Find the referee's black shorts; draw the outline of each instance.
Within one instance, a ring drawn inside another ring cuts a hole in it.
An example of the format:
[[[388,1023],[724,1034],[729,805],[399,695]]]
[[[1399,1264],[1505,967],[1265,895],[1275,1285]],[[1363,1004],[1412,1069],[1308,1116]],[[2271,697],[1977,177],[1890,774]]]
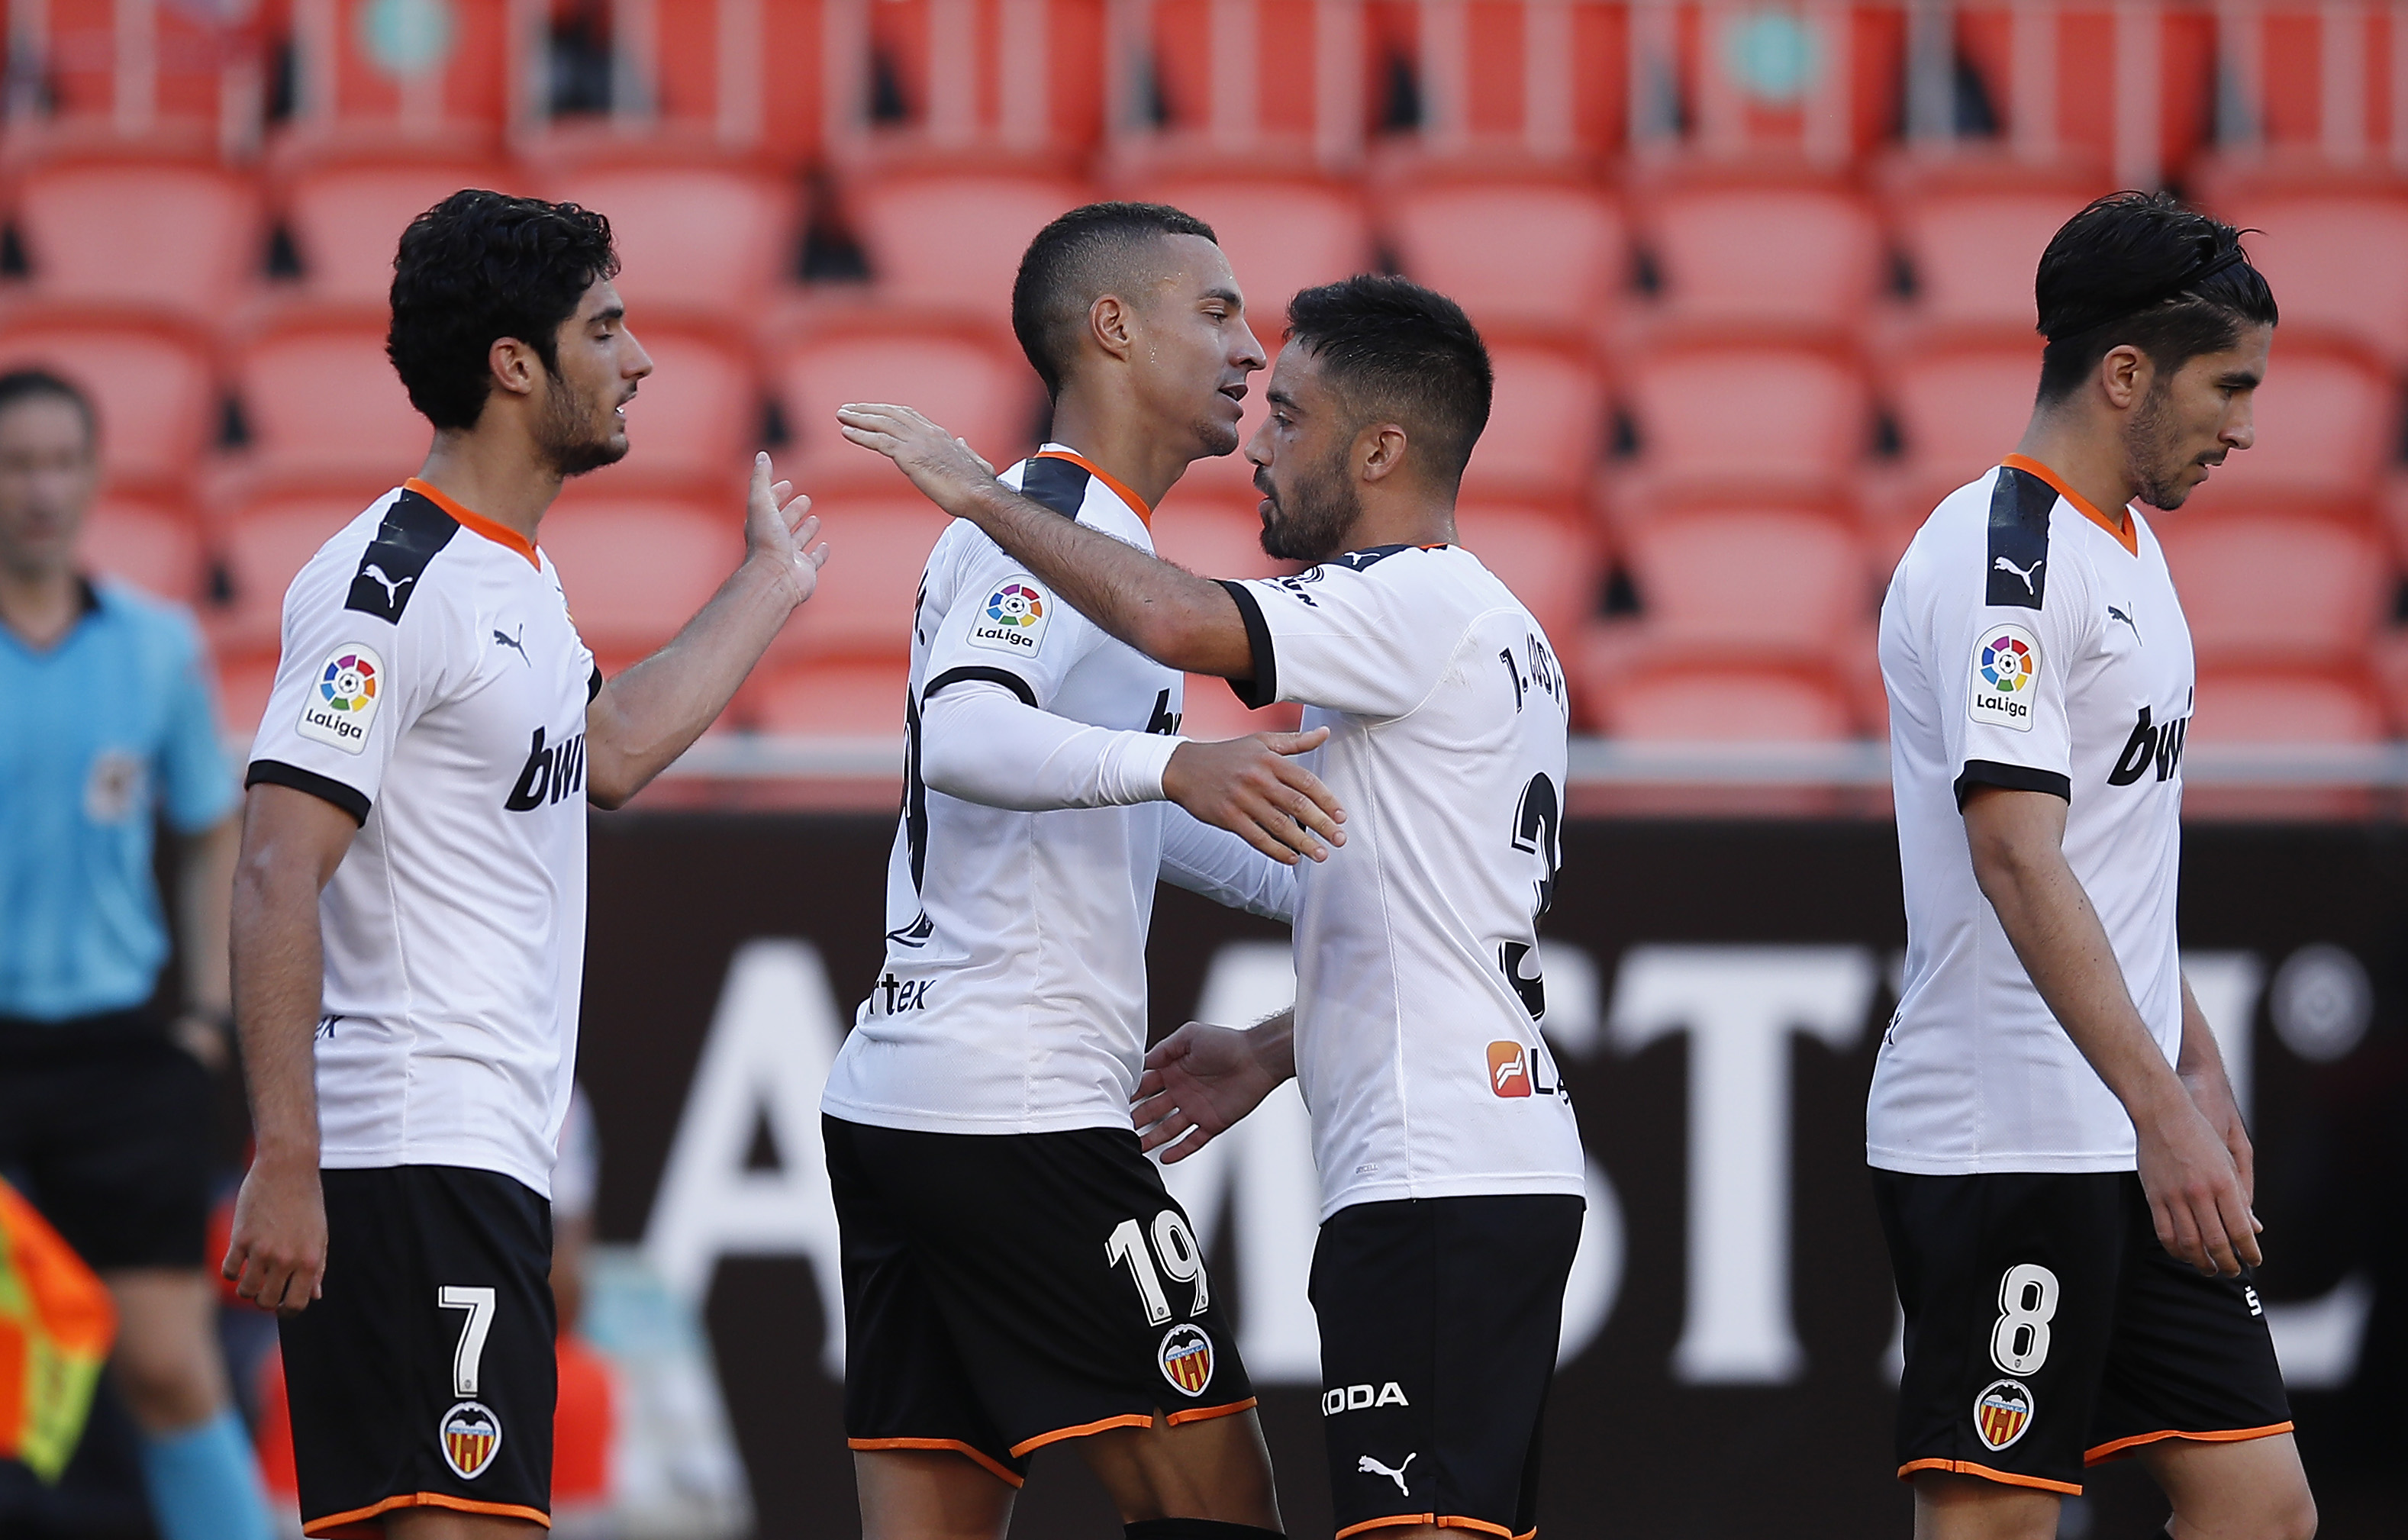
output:
[[[0,1166],[81,1258],[96,1270],[204,1267],[210,1176],[209,1143],[210,1077],[147,1012],[126,1011],[51,1022],[0,1017]]]

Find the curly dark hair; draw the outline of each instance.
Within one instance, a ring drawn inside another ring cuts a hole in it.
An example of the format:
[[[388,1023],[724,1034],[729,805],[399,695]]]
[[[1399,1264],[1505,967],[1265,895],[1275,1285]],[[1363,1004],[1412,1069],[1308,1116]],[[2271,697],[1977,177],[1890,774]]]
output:
[[[2248,261],[2236,228],[2185,207],[2170,194],[2126,191],[2098,198],[2073,216],[2057,234],[2042,257],[2034,283],[2040,332],[2047,338],[2038,399],[2045,406],[2070,396],[2113,348],[2128,343],[2143,351],[2160,373],[2170,375],[2192,357],[2232,348],[2244,325],[2274,325],[2280,315],[2269,284]]]
[[[492,387],[487,359],[494,341],[517,337],[534,349],[549,371],[556,366],[556,335],[592,283],[617,275],[619,264],[607,218],[580,207],[464,189],[416,218],[403,234],[395,258],[387,352],[414,406],[438,429],[473,429]]]
[[[1313,354],[1361,426],[1376,419],[1402,424],[1429,457],[1427,463],[1438,478],[1457,482],[1491,412],[1494,378],[1491,362],[1476,327],[1455,301],[1398,276],[1362,275],[1297,293],[1288,305],[1288,337]]]

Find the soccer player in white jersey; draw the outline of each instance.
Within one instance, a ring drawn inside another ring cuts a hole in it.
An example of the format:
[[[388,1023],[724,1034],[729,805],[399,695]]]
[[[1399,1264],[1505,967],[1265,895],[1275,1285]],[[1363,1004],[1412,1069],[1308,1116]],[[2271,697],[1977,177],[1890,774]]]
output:
[[[2176,931],[2183,749],[2195,685],[2188,630],[2156,536],[2136,505],[2174,510],[2229,453],[2251,446],[2253,393],[2266,373],[2276,304],[2230,229],[2160,196],[2124,192],[2091,204],[2063,226],[2041,260],[2035,290],[2045,347],[2034,414],[2014,455],[1941,503],[1911,544],[1889,586],[1880,625],[1909,940],[1902,998],[1882,1043],[1868,1104],[1868,1153],[1906,1320],[1897,1453],[1922,1540],[2044,1540],[2090,1464],[2138,1454],[2172,1501],[2174,1535],[2302,1540],[2315,1528],[2278,1366],[2250,1270],[2259,1260],[2249,1143],[2211,1032],[2182,977]]]
[[[1455,535],[1455,492],[1490,406],[1492,371],[1478,334],[1454,303],[1399,278],[1364,277],[1297,294],[1268,393],[1270,417],[1250,444],[1268,553],[1316,563],[1294,578],[1216,584],[1055,516],[1001,484],[958,444],[905,406],[851,406],[838,415],[850,438],[890,454],[933,501],[981,528],[1097,624],[1168,665],[1227,677],[1249,705],[1297,700],[1331,736],[1312,760],[1348,813],[1346,848],[1299,871],[1296,922],[1298,995],[1294,1014],[1245,1032],[1189,1025],[1151,1054],[1136,1114],[1151,1147],[1191,1153],[1293,1074],[1311,1110],[1324,1217],[1312,1276],[1325,1378],[1329,1480],[1339,1533],[1525,1535],[1535,1528],[1540,1423],[1584,1205],[1582,1148],[1568,1096],[1539,1030],[1544,997],[1535,932],[1555,878],[1567,749],[1565,687],[1541,626]]]
[[[741,564],[668,647],[606,683],[580,637],[536,529],[566,478],[616,462],[629,449],[624,410],[652,363],[625,322],[608,222],[578,207],[468,190],[420,216],[401,236],[387,349],[411,401],[436,430],[423,468],[327,540],[287,592],[279,677],[253,749],[232,924],[235,997],[256,1139],[223,1268],[244,1296],[279,1310],[305,1533],[451,1540],[526,1533],[548,1523],[555,1380],[548,1184],[571,1090],[585,921],[586,806],[620,806],[702,733],[817,580],[816,520],[755,461]]]
[[[956,522],[936,543],[915,604],[905,804],[889,869],[886,965],[833,1067],[824,1099],[825,1143],[842,1235],[848,1327],[846,1419],[867,1540],[999,1535],[1035,1450],[1075,1447],[1105,1484],[1134,1540],[1240,1540],[1277,1533],[1278,1513],[1252,1392],[1189,1220],[1144,1156],[1129,1113],[1146,1042],[1145,941],[1157,877],[1280,920],[1293,911],[1292,862],[1340,842],[1330,795],[1297,758],[1323,734],[1266,734],[1208,745],[1179,738],[1182,677],[1114,639],[971,524]],[[1057,521],[1149,550],[1151,510],[1194,459],[1232,451],[1246,380],[1265,361],[1210,227],[1163,206],[1111,203],[1073,209],[1036,235],[1014,283],[1014,330],[1052,395],[1054,440],[1003,478]]]

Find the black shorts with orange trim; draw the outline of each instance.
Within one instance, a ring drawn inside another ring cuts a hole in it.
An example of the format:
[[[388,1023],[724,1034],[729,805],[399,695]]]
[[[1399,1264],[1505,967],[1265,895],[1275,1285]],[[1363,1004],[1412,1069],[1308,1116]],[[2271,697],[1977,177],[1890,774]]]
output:
[[[1563,1295],[1582,1232],[1585,1201],[1571,1195],[1517,1194],[1375,1202],[1345,1206],[1323,1223],[1312,1264],[1310,1290],[1320,1325],[1324,1421],[1336,1533],[1342,1537],[1398,1525],[1429,1524],[1506,1538],[1535,1532],[1543,1412],[1557,1351]]]
[[[1021,1134],[955,1134],[896,1130],[824,1118],[824,1134],[841,1239],[847,1334],[845,1422],[853,1449],[942,1449],[961,1453],[1016,1487],[1039,1447],[1112,1428],[1182,1423],[1248,1411],[1255,1400],[1190,1221],[1129,1130],[1097,1129]]]
[[[1936,1469],[2072,1495],[2081,1491],[2085,1469],[2161,1440],[2235,1441],[2291,1431],[2289,1405],[2253,1276],[2204,1276],[2162,1249],[2138,1176],[2131,1172],[1921,1176],[1875,1169],[1871,1174],[1906,1321],[1897,1446],[1900,1478]]]
[[[409,1165],[322,1172],[329,1242],[322,1296],[279,1324],[304,1530],[307,1536],[380,1540],[388,1512],[420,1505],[549,1523],[557,1374],[550,1205],[524,1184],[495,1173],[458,1167]]]

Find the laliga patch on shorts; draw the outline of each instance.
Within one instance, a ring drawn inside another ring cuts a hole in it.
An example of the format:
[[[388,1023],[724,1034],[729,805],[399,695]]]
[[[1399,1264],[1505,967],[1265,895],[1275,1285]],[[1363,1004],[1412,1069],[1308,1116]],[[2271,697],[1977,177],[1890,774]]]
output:
[[[2030,732],[2042,661],[2039,641],[2030,632],[2012,624],[1992,624],[1980,633],[1971,655],[1968,714],[1973,722]]]
[[[2012,1379],[1996,1379],[1977,1396],[1973,1410],[1975,1432],[1986,1448],[1994,1452],[2004,1450],[2022,1437],[2035,1414],[2032,1393],[2022,1382]]]
[[[502,1441],[502,1430],[497,1416],[482,1404],[474,1400],[458,1402],[446,1412],[439,1425],[438,1441],[448,1468],[463,1479],[473,1479],[491,1466]]]
[[[390,683],[381,656],[364,644],[347,643],[328,652],[308,686],[297,726],[300,735],[355,755],[363,751],[382,693]]]
[[[1196,1324],[1183,1322],[1171,1327],[1160,1343],[1158,1363],[1168,1381],[1182,1394],[1191,1398],[1201,1396],[1210,1385],[1214,1370],[1213,1348],[1208,1333]]]
[[[1034,656],[1041,645],[1055,601],[1025,574],[1007,579],[991,592],[974,619],[968,640],[973,645],[1019,656]]]

